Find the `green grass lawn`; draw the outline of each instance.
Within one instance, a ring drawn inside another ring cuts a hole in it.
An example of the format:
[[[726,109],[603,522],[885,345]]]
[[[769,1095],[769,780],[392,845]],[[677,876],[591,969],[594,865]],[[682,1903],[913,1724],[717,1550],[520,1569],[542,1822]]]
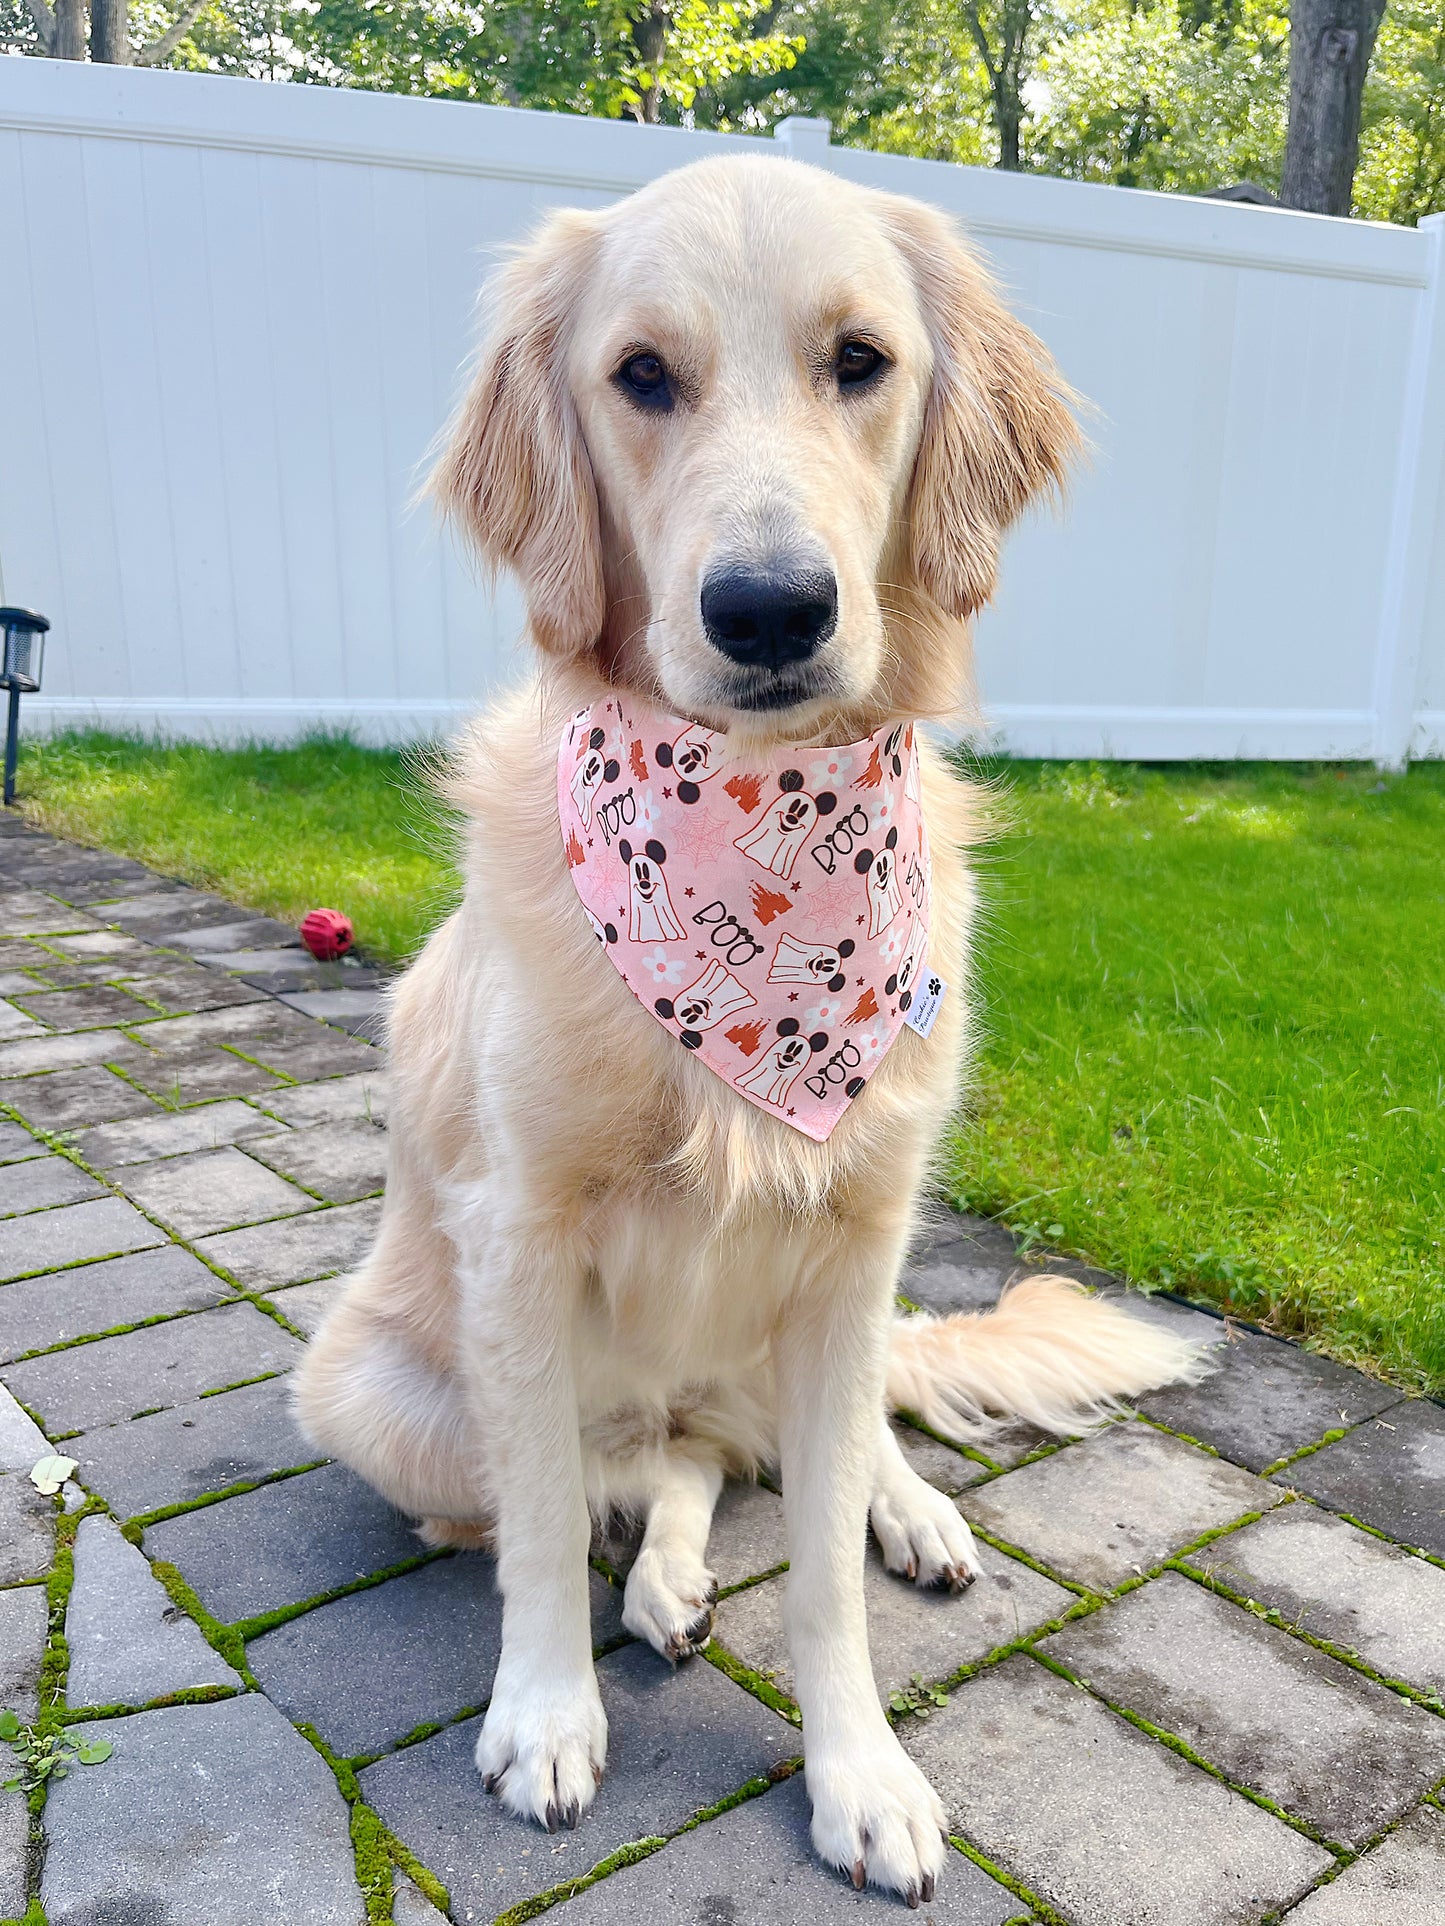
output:
[[[962,1206],[1002,1216],[1035,1240],[1210,1300],[1424,1389],[1445,1390],[1445,766],[1380,779],[1371,769],[1261,765],[1154,767],[1017,764],[996,767],[999,833],[979,859],[986,904],[977,960],[982,1022],[978,1068],[950,1154],[950,1187]],[[114,847],[287,919],[320,902],[348,911],[372,953],[399,959],[414,949],[453,897],[445,825],[414,761],[328,739],[285,750],[218,751],[81,736],[28,747],[20,771],[28,814],[63,833]]]

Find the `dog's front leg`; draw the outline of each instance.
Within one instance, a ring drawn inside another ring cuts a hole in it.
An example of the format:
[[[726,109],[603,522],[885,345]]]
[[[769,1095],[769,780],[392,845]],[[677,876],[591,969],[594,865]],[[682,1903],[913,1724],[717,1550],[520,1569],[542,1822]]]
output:
[[[497,1577],[503,1600],[502,1648],[492,1694],[475,1754],[486,1785],[512,1810],[540,1821],[550,1831],[574,1827],[601,1780],[607,1732],[592,1659],[588,1581],[589,1515],[585,1496],[573,1356],[573,1318],[584,1271],[579,1256],[564,1243],[492,1196],[475,1200],[461,1232],[466,1368],[487,1456],[484,1473],[497,1539]]]
[[[863,1584],[868,1505],[875,1467],[887,1329],[901,1247],[896,1239],[855,1233],[836,1264],[786,1316],[775,1347],[783,1484],[791,1558],[784,1608],[804,1730],[807,1783],[813,1807],[813,1843],[823,1858],[848,1872],[858,1887],[868,1879],[901,1892],[911,1906],[930,1899],[945,1858],[944,1815],[938,1796],[902,1749],[883,1712],[869,1662]]]

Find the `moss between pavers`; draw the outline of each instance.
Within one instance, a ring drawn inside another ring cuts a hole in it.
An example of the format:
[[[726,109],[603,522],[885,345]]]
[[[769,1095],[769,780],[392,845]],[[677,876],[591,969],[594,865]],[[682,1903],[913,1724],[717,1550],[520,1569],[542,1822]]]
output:
[[[1235,1589],[1212,1574],[1185,1564],[1181,1559],[1169,1561],[1167,1568],[1191,1580],[1202,1588],[1225,1598],[1254,1616],[1341,1663],[1399,1696],[1439,1716],[1445,1716],[1445,1700],[1440,1695],[1425,1692],[1407,1682],[1379,1671],[1358,1654],[1323,1637],[1306,1631],[1301,1623]]]
[[[1019,1916],[1025,1926],[1035,1918],[1048,1926],[1071,1926],[1073,1925],[1032,1890],[961,1836],[949,1834],[950,1843],[966,1858],[1029,1907],[1030,1913]],[[1017,1926],[1012,1920],[1006,1926]]]
[[[801,1725],[801,1713],[794,1701],[778,1689],[767,1675],[747,1666],[713,1636],[702,1651],[700,1656],[763,1704],[793,1725]]]
[[[1188,1742],[1113,1699],[1051,1655],[1033,1649],[1027,1654],[1043,1667],[1071,1685],[1086,1692],[1121,1719],[1201,1771],[1340,1859],[1351,1856],[1351,1849],[1326,1837],[1316,1828],[1291,1814],[1270,1797],[1232,1778],[1194,1749]]]
[[[233,1497],[322,1468],[331,1461],[320,1459],[299,1466],[282,1468],[258,1478],[238,1481],[231,1485],[198,1495],[194,1499],[176,1501],[133,1516],[126,1523],[139,1534],[151,1526],[193,1511],[204,1509]],[[141,1536],[135,1535],[130,1541],[139,1545]]]

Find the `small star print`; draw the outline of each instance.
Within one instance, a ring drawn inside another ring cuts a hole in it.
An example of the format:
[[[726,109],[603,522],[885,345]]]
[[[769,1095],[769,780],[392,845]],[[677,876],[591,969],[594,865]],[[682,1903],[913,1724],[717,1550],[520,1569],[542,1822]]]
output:
[[[788,996],[788,1002],[798,1001],[798,992],[790,992]]]
[[[795,1117],[796,1113],[795,1109],[793,1107],[789,1107],[786,1113],[789,1118]]]
[[[794,881],[792,884],[792,888],[795,893],[799,892],[801,889],[801,881]]]
[[[864,914],[859,914],[856,919],[857,925],[862,926],[866,920]]]
[[[695,951],[695,956],[697,960],[706,960],[706,953],[702,950]]]
[[[664,799],[671,799],[672,795],[672,790],[668,787],[664,787],[662,792]]]
[[[687,886],[684,892],[685,896],[691,898],[695,893],[694,888],[691,886]]]
[[[857,983],[860,987],[864,985],[865,979],[863,975],[859,975],[856,980]]]
[[[587,839],[587,847],[590,848],[594,846],[594,839],[589,836]]]

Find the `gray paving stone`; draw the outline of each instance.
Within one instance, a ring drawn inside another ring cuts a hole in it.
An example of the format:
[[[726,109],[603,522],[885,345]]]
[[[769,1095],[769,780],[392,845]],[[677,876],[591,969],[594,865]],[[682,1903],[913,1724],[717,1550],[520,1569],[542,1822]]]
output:
[[[0,933],[8,936],[45,934],[94,927],[96,919],[48,894],[27,890],[6,890],[0,893]]]
[[[931,1485],[952,1497],[989,1474],[987,1467],[901,1421],[893,1420],[892,1428],[912,1468]]]
[[[182,1065],[204,1058],[208,1051],[224,1045],[299,1081],[371,1068],[377,1059],[374,1050],[268,999],[262,1003],[165,1020],[147,1028],[146,1045],[166,1054],[166,1059]]]
[[[251,1694],[208,1705],[166,1708],[74,1728],[80,1737],[103,1736],[114,1744],[113,1757],[102,1766],[75,1770],[50,1791],[42,1898],[50,1926],[353,1926],[362,1926],[364,1910],[355,1876],[347,1810],[332,1775],[320,1756],[261,1695]]]
[[[319,1607],[248,1644],[247,1659],[262,1689],[293,1721],[311,1722],[339,1755],[380,1753],[423,1724],[444,1721],[486,1704],[500,1651],[502,1610],[493,1560],[483,1553],[464,1553],[435,1560],[419,1569]],[[621,1593],[594,1572],[589,1574],[594,1645],[601,1648],[621,1639]]]
[[[48,1572],[53,1552],[55,1510],[51,1500],[40,1495],[24,1471],[0,1476],[0,1585],[11,1585],[44,1576]]]
[[[52,1034],[0,1044],[0,1079],[28,1079],[48,1072],[109,1063],[133,1063],[143,1055],[139,1047],[116,1029],[102,1029],[68,1034]],[[5,1101],[30,1116],[23,1099],[32,1094],[17,1083],[5,1090]]]
[[[105,1196],[95,1199],[0,1222],[0,1281],[164,1243],[165,1235],[122,1198]]]
[[[1279,1481],[1318,1498],[1333,1509],[1345,1512],[1403,1542],[1445,1558],[1445,1409],[1427,1401],[1409,1401],[1364,1424],[1342,1440],[1302,1460],[1279,1474]]]
[[[176,1563],[208,1608],[223,1622],[237,1622],[330,1593],[358,1580],[420,1556],[423,1549],[408,1521],[346,1469],[332,1464],[169,1519],[146,1529],[145,1549],[150,1557]]]
[[[298,1129],[248,1146],[250,1153],[274,1170],[335,1203],[353,1202],[380,1192],[386,1176],[387,1140],[384,1132],[373,1124],[355,1119]]]
[[[7,1917],[19,1917],[26,1909],[26,1887],[29,1816],[26,1802],[19,1795],[4,1795],[0,1800],[0,1913]]]
[[[240,948],[279,947],[299,952],[304,948],[298,931],[273,919],[259,916],[247,917],[242,914],[242,920],[224,920],[174,934],[170,941],[199,955],[205,952]]]
[[[0,1180],[0,1217],[44,1209],[107,1194],[103,1186],[87,1173],[61,1156],[51,1155],[12,1166]]]
[[[222,1393],[145,1418],[86,1432],[69,1443],[66,1450],[79,1461],[85,1485],[105,1498],[119,1517],[133,1517],[315,1462],[320,1454],[302,1436],[291,1414],[291,1383],[282,1376]]]
[[[380,1220],[380,1201],[371,1200],[200,1239],[199,1250],[246,1288],[261,1291],[354,1269],[365,1255],[375,1235]]]
[[[365,988],[358,984],[341,987],[313,989],[278,988],[280,1001],[308,1016],[347,1031],[353,1035],[375,1043],[381,1041],[384,1032],[385,1008],[379,986]]]
[[[812,1850],[809,1836],[810,1808],[801,1772],[781,1785],[718,1816],[635,1865],[620,1868],[571,1902],[572,1926],[589,1926],[589,1922],[699,1922],[706,1926],[824,1926],[865,1917],[897,1921],[903,1912],[897,1899],[874,1889],[856,1893],[847,1879],[823,1866]],[[940,1926],[1001,1926],[1021,1918],[1026,1908],[1006,1889],[956,1852],[950,1854],[934,1900],[917,1917]]]
[[[327,1122],[358,1118],[382,1126],[386,1120],[386,1079],[379,1060],[373,1072],[348,1075],[277,1091],[272,1097],[252,1099],[258,1105],[296,1128]]]
[[[0,966],[0,997],[8,998],[12,996],[31,992],[42,986],[41,980],[38,976],[27,971]]]
[[[0,1118],[0,1166],[32,1158],[43,1153],[44,1147],[23,1125],[8,1118]]]
[[[0,1385],[0,1473],[18,1470],[28,1471],[42,1457],[50,1454],[50,1445],[33,1421],[9,1392]]]
[[[230,1050],[219,1046],[205,1046],[178,1058],[158,1050],[127,1064],[128,1075],[158,1100],[172,1106],[186,1106],[275,1089],[281,1080],[274,1072]]]
[[[1236,1782],[1250,1786],[1336,1843],[1357,1849],[1416,1802],[1445,1772],[1445,1721],[1177,1573],[1166,1573],[1118,1603],[1046,1640],[1042,1648],[1109,1698],[1175,1735]]]
[[[1138,1407],[1160,1421],[1215,1448],[1225,1456],[1256,1471],[1320,1439],[1328,1430],[1351,1426],[1401,1401],[1401,1393],[1357,1372],[1289,1344],[1253,1334],[1243,1334],[1220,1350],[1218,1370],[1197,1386],[1173,1386],[1141,1397]]]
[[[438,1912],[412,1882],[399,1874],[395,1875],[392,1899],[392,1918],[395,1926],[445,1926],[444,1915]]]
[[[53,1436],[130,1417],[144,1411],[175,1406],[210,1390],[288,1368],[302,1354],[299,1342],[253,1305],[241,1303],[193,1314],[7,1366],[4,1378],[18,1397],[38,1413]]]
[[[234,1146],[228,1146],[126,1167],[117,1173],[117,1181],[143,1209],[192,1241],[209,1233],[314,1209],[315,1200]]]
[[[67,1608],[65,1630],[69,1656],[66,1698],[71,1708],[123,1705],[140,1706],[173,1693],[204,1686],[244,1687],[240,1676],[215,1653],[193,1621],[173,1604],[140,1550],[128,1542],[109,1518],[89,1515],[78,1526],[74,1555],[74,1581]]]
[[[76,934],[49,938],[47,946],[74,958],[116,958],[130,960],[148,957],[154,954],[150,946],[141,942],[138,938],[116,929],[104,928]]]
[[[225,1100],[178,1113],[162,1113],[84,1131],[77,1137],[75,1147],[86,1162],[98,1168],[111,1169],[193,1151],[216,1148],[251,1137],[277,1134],[286,1127],[240,1100]]]
[[[314,1336],[323,1318],[342,1294],[346,1281],[344,1275],[272,1290],[268,1299],[289,1322],[310,1338]]]
[[[901,1293],[923,1308],[940,1314],[993,1308],[1005,1283],[1023,1269],[1013,1237],[1002,1225],[956,1214],[939,1202],[928,1206],[900,1281]]]
[[[331,982],[339,972],[339,965],[320,963],[296,943],[288,946],[220,948],[199,947],[195,951],[198,962],[211,969],[258,974],[283,971],[293,975],[298,981]]]
[[[26,1353],[161,1316],[233,1300],[234,1294],[190,1253],[173,1244],[10,1283],[0,1294],[0,1359],[8,1361]]]
[[[149,966],[141,971],[125,971],[125,987],[133,994],[160,1008],[150,1014],[172,1016],[259,1003],[264,994],[255,987],[232,977],[206,971],[191,963],[152,952]]]
[[[47,1034],[46,1027],[28,1013],[20,1004],[9,1001],[6,997],[0,995],[0,1040],[7,1041],[13,1039],[42,1036]]]
[[[58,1071],[5,1084],[0,1100],[10,1104],[33,1126],[55,1132],[142,1115],[158,1116],[158,1107],[152,1099],[109,1070],[97,1066]]]
[[[703,1660],[674,1670],[649,1649],[632,1644],[600,1662],[597,1675],[609,1723],[608,1769],[594,1805],[576,1830],[552,1837],[506,1811],[484,1792],[472,1758],[481,1721],[470,1720],[375,1764],[360,1775],[363,1795],[418,1858],[449,1889],[454,1917],[490,1920],[519,1900],[586,1871],[626,1842],[676,1829],[692,1815],[797,1752],[799,1735]]]
[[[123,1028],[155,1018],[156,1012],[125,990],[102,984],[85,988],[65,989],[33,994],[24,998],[19,1006],[48,1030],[60,1033],[109,1027]]]
[[[48,1636],[48,1603],[45,1587],[30,1585],[0,1591],[0,1706],[14,1711],[25,1722],[37,1715],[39,1674]],[[7,1751],[2,1762],[8,1766],[12,1757]]]
[[[1278,1507],[1263,1519],[1192,1554],[1189,1563],[1236,1592],[1276,1610],[1300,1630],[1346,1649],[1387,1677],[1445,1696],[1445,1571],[1403,1549],[1364,1532],[1306,1503]]]
[[[885,1571],[875,1546],[870,1545],[865,1575],[870,1649],[881,1699],[919,1674],[927,1681],[941,1680],[1068,1611],[1075,1596],[1021,1563],[979,1543],[982,1576],[962,1595],[922,1589]],[[719,1603],[714,1630],[719,1642],[752,1669],[769,1677],[788,1697],[793,1697],[793,1677],[783,1621],[784,1577],[741,1591]]]
[[[904,1728],[904,1742],[944,1799],[950,1828],[1079,1926],[1247,1926],[1298,1897],[1335,1863],[1324,1850],[1114,1715],[1087,1693],[1019,1655],[962,1686],[946,1709]]]
[[[1332,1883],[1310,1895],[1288,1915],[1289,1926],[1441,1926],[1445,1919],[1445,1816],[1437,1807],[1423,1806],[1371,1852],[1352,1864]]]
[[[120,899],[97,905],[96,914],[152,941],[186,930],[241,922],[247,913],[217,898],[184,886]]]
[[[1235,1467],[1138,1422],[1125,1422],[963,1495],[959,1503],[966,1515],[996,1536],[1023,1549],[1065,1577],[1099,1590],[1108,1590],[1149,1569],[1199,1536],[1280,1501],[1278,1490]]]

